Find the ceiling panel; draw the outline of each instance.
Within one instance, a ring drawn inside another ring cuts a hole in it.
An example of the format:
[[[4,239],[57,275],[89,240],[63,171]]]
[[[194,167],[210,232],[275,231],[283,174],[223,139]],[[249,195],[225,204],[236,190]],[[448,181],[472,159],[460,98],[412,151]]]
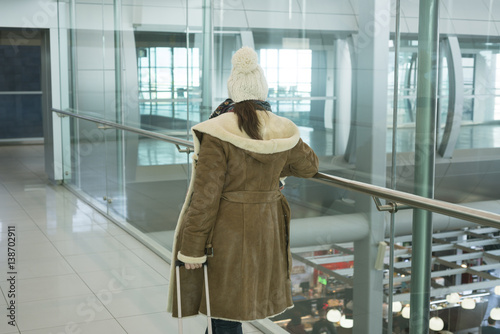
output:
[[[302,20],[301,21],[302,14],[298,13],[293,13],[292,12],[290,16],[289,13],[277,12],[250,11],[246,12],[249,28],[286,29],[303,29]]]
[[[441,4],[442,3],[445,7],[449,16],[449,18],[456,19],[479,20],[483,20],[487,21],[489,19],[490,15],[487,8],[482,1],[458,0],[442,0]]]
[[[183,8],[166,8],[152,7],[147,6],[143,7],[139,7],[136,11],[134,7],[129,7],[133,12],[133,25],[163,25],[176,26],[181,28],[182,30],[185,29],[186,21],[186,10]],[[168,16],[168,20],[164,19]]]
[[[442,18],[439,21],[439,33],[442,34],[454,34],[456,33],[455,26],[455,21],[453,20]],[[419,30],[415,31],[418,32],[418,31]]]
[[[324,1],[320,1],[316,0],[317,1],[307,1],[305,7],[302,3],[302,10],[304,10],[308,13],[314,13],[335,14],[346,14],[353,15],[355,14],[355,10],[351,4],[349,0]]]
[[[484,3],[487,8],[488,12],[490,13],[493,20],[500,21],[500,1],[483,0]]]
[[[486,21],[459,20],[453,20],[456,33],[460,35],[460,34],[467,35],[494,35],[499,36],[495,25],[490,22]]]
[[[356,16],[352,15],[346,15],[324,14],[308,14],[306,18],[306,29],[317,30],[323,30],[346,31],[356,31],[358,27]]]
[[[270,12],[301,12],[301,7],[298,0],[271,0],[273,1],[265,0],[243,0],[243,5],[246,10],[256,10]]]
[[[246,12],[241,10],[214,10],[214,19],[213,23],[215,27],[220,27],[241,28],[248,28],[248,24],[246,16]]]
[[[214,7],[215,9],[232,10],[240,10],[244,9],[243,0],[215,0],[214,3]]]
[[[167,1],[163,0],[122,0],[122,4],[125,5],[144,6],[148,6],[169,7],[183,7],[186,5],[180,0],[171,0]],[[110,0],[111,4],[114,1]]]
[[[419,14],[419,5],[417,1],[402,1],[400,7],[401,5],[401,15],[408,18],[409,17],[418,18]]]
[[[203,23],[203,11],[202,9],[190,8],[188,11],[187,15],[188,19],[188,22],[187,22],[190,27],[201,27]]]
[[[185,8],[187,3],[188,8],[196,8],[201,9],[203,6],[203,1],[205,0],[180,0],[182,4],[182,7]],[[178,1],[180,1],[179,0],[175,0]]]

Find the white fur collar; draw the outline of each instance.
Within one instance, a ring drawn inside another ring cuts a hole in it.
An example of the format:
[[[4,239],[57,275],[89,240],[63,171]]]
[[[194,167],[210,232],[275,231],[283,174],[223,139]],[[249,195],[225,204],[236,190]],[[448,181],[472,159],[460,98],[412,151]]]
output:
[[[294,147],[298,142],[300,138],[300,133],[298,128],[293,122],[289,120],[266,111],[259,110],[258,114],[261,126],[262,140],[251,139],[244,131],[239,129],[237,117],[234,112],[228,112],[214,118],[198,124],[192,128],[195,147],[195,153],[199,152],[199,145],[195,131],[208,134],[222,140],[230,143],[242,149],[252,152],[264,154],[269,154],[286,151]]]

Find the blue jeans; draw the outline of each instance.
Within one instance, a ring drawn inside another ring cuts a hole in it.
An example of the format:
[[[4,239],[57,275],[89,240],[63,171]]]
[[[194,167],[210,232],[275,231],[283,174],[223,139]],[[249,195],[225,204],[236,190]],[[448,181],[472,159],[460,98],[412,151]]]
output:
[[[239,322],[231,321],[216,319],[211,319],[213,334],[243,334],[242,329],[242,324]],[[208,334],[208,327],[205,333],[206,334]]]

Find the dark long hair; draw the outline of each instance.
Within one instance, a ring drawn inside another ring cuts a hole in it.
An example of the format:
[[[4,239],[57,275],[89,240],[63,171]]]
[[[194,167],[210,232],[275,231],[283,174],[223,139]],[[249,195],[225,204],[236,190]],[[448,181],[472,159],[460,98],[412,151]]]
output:
[[[260,140],[262,140],[262,137],[260,133],[260,122],[257,115],[257,111],[255,103],[247,100],[248,101],[242,101],[234,104],[233,110],[236,114],[238,118],[238,125],[240,130],[244,130],[250,138]]]

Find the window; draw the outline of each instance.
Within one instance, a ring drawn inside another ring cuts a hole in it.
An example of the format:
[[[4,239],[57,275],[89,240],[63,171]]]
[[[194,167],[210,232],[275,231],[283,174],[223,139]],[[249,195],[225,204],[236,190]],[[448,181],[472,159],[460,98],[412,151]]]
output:
[[[276,113],[292,113],[309,112],[311,107],[311,85],[312,51],[299,49],[260,49],[260,62],[267,78],[269,89],[269,99]]]
[[[474,99],[476,94],[474,84],[475,80],[474,76],[475,72],[475,66],[476,60],[474,54],[462,54],[463,79],[464,83],[464,100],[462,120],[473,120],[474,106]]]
[[[195,48],[188,49],[184,47],[139,47],[137,51],[140,110],[141,115],[151,115],[184,119],[187,112],[187,91],[199,90],[200,86],[199,49]],[[192,64],[188,65],[188,56]]]

